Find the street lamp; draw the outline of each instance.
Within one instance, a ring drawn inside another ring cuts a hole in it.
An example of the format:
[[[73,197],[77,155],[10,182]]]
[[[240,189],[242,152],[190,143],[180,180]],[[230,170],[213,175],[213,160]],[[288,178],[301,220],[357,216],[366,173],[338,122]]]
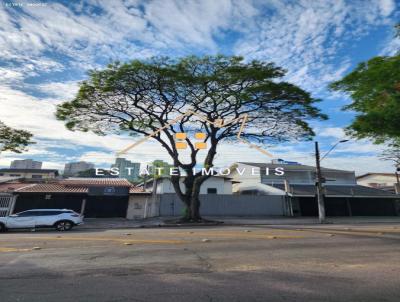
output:
[[[341,140],[334,145],[333,146],[320,160],[320,156],[319,147],[317,140],[315,143],[315,147],[316,169],[316,180],[317,198],[318,204],[319,222],[324,224],[326,215],[325,214],[325,205],[324,200],[322,183],[326,181],[323,179],[321,170],[320,163],[338,144],[343,143],[349,141],[345,139],[346,140]]]
[[[326,154],[322,156],[321,161],[326,157],[327,157],[327,156],[338,144],[347,142],[350,140],[346,139],[343,139],[345,140],[341,140],[337,142],[337,143],[333,145],[329,151],[325,153]]]

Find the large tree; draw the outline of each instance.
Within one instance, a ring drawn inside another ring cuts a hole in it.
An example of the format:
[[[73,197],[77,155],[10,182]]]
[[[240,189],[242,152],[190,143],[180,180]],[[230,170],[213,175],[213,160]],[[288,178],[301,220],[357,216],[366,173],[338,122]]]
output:
[[[0,121],[0,153],[3,151],[9,151],[17,153],[20,153],[24,151],[28,145],[33,143],[31,140],[32,134],[26,131],[14,129],[10,127],[5,125],[4,123]]]
[[[189,114],[172,126],[165,127],[170,122],[180,115],[190,110],[203,115],[211,122],[228,121],[248,114],[248,125],[242,134],[243,138],[262,144],[293,139],[310,139],[314,134],[306,121],[313,118],[322,119],[327,118],[313,105],[317,100],[311,97],[309,93],[294,85],[282,80],[285,71],[273,64],[258,61],[244,62],[241,57],[207,56],[202,58],[191,56],[178,60],[163,58],[157,58],[145,61],[135,60],[125,64],[113,63],[103,70],[91,71],[88,79],[82,83],[75,99],[60,105],[57,111],[57,117],[65,122],[67,127],[72,130],[91,131],[102,135],[114,132],[136,134],[146,136],[163,127],[162,131],[153,136],[169,154],[175,167],[185,172],[184,182],[185,190],[181,190],[179,183],[180,175],[171,175],[171,181],[177,194],[187,208],[184,219],[197,221],[201,219],[199,209],[200,205],[199,194],[202,183],[211,176],[193,170],[199,163],[199,152],[188,136],[185,140],[190,151],[189,156],[183,157],[175,146],[174,135],[178,132],[190,133],[199,129],[206,133],[206,139],[209,146],[201,166],[208,169],[213,167],[218,145],[222,141],[234,141],[240,126],[237,122],[220,128]]]
[[[356,69],[347,75],[342,79],[331,84],[330,87],[332,90],[344,92],[350,95],[353,101],[342,109],[346,110],[356,111],[356,117],[347,129],[348,134],[356,138],[371,138],[377,143],[400,139],[400,52],[393,56],[378,56],[359,64]],[[400,23],[395,26],[396,32],[395,37],[400,38]]]

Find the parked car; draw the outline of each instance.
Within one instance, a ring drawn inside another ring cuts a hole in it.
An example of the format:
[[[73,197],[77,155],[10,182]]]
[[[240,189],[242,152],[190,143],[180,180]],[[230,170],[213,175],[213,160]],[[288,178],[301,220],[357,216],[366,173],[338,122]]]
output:
[[[0,231],[6,231],[7,229],[28,228],[45,228],[54,227],[58,231],[66,231],[71,230],[74,226],[78,225],[83,224],[83,216],[77,213],[72,210],[64,209],[33,209],[10,215],[6,217],[0,217]]]

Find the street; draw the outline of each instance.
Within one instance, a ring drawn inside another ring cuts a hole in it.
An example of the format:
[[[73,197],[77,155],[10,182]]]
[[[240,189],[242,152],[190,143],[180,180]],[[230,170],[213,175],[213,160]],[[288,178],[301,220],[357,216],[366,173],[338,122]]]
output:
[[[0,234],[0,302],[16,301],[37,302],[59,301],[278,301],[400,301],[400,227],[398,223],[382,223],[359,225],[315,225],[237,226],[125,229],[101,230],[86,230],[77,228],[70,232],[59,232],[46,230],[28,231],[13,231]]]

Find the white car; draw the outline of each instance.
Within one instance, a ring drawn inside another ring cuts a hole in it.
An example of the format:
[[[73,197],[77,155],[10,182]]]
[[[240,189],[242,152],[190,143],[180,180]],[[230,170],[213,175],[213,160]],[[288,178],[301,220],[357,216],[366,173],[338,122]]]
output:
[[[83,224],[83,216],[77,213],[72,210],[64,209],[33,209],[10,215],[6,217],[0,217],[0,232],[8,229],[27,228],[32,228],[53,227],[59,231],[66,231],[71,230],[73,226]]]

